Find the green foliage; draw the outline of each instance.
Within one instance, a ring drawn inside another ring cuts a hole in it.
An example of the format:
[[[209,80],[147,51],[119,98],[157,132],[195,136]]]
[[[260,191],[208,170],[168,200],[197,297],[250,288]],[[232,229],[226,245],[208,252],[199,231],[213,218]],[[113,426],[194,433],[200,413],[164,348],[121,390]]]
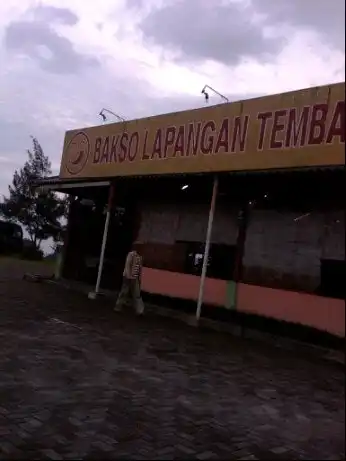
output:
[[[60,199],[56,193],[50,191],[43,192],[33,186],[37,181],[46,177],[52,174],[51,168],[51,164],[48,157],[44,155],[43,151],[37,139],[32,137],[33,147],[32,151],[28,150],[28,159],[20,170],[16,170],[13,177],[12,183],[9,187],[9,193],[8,197],[4,197],[3,201],[0,205],[0,213],[9,220],[21,224],[28,234],[31,241],[38,250],[42,241],[51,237],[55,241],[61,240],[63,231],[63,226],[60,219],[66,215],[67,203],[66,199]]]

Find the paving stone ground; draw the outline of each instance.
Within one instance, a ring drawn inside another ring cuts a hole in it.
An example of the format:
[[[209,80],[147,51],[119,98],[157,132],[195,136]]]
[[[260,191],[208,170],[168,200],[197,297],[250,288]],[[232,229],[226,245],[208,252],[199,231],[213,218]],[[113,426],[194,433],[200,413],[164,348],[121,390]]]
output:
[[[170,320],[149,315],[142,319],[136,318],[132,313],[116,314],[111,311],[110,304],[102,300],[95,302],[57,287],[21,280],[23,273],[31,265],[0,258],[0,459],[7,459],[178,459],[345,459],[345,371],[334,364],[297,355],[287,351],[213,332],[203,332]]]

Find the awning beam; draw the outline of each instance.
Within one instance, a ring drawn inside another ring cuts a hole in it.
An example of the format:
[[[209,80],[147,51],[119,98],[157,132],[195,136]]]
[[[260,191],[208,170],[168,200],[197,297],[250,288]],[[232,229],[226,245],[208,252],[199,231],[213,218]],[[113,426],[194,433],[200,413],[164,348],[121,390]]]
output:
[[[93,182],[92,181],[88,182],[64,183],[58,183],[58,182],[50,184],[46,184],[38,186],[36,188],[43,192],[54,191],[59,191],[75,189],[83,188],[100,187],[109,187],[111,183],[110,181],[103,181]]]

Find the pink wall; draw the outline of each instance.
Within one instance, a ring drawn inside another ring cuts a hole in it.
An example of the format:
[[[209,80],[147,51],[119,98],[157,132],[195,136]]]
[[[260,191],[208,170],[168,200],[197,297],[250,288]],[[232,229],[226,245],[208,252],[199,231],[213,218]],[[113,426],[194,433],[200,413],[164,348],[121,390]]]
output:
[[[305,325],[343,337],[345,336],[345,303],[343,300],[327,298],[301,293],[244,284],[240,283],[237,289],[237,310],[251,313],[286,321]]]
[[[149,293],[166,295],[167,296],[197,301],[200,281],[200,277],[192,275],[185,274],[149,268],[144,267],[142,277],[142,289]],[[225,305],[227,281],[206,278],[204,294],[204,302],[212,305],[221,306]]]
[[[239,283],[237,289],[236,309],[242,311],[289,322],[302,324],[343,337],[345,336],[345,304],[343,300],[334,299],[290,291],[269,288]],[[159,294],[182,299],[197,300],[199,287],[200,277],[196,276],[149,268],[143,268],[142,289],[148,293]],[[207,278],[205,286],[204,302],[211,305],[224,307],[226,303],[227,281]]]

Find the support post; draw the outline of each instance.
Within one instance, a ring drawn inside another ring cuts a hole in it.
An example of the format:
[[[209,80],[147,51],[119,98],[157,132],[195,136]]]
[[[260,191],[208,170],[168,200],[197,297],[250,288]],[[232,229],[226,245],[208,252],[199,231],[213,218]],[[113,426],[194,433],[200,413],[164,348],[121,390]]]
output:
[[[234,272],[233,276],[235,284],[235,292],[234,297],[235,309],[237,306],[237,299],[238,293],[239,283],[242,279],[243,273],[243,261],[244,257],[246,240],[249,221],[249,216],[251,208],[250,203],[246,202],[242,207],[240,211],[238,222],[239,222],[238,229],[238,233],[236,245],[236,254]],[[241,337],[245,337],[245,326],[243,321],[241,321],[240,329],[241,329],[240,333]]]
[[[205,280],[207,272],[210,244],[212,229],[215,210],[216,200],[218,189],[218,177],[219,176],[215,175],[213,185],[212,195],[209,213],[207,229],[206,238],[202,268],[200,282],[196,313],[196,321],[198,322],[200,317],[203,300]]]
[[[95,299],[99,294],[100,286],[102,275],[106,245],[107,241],[111,212],[113,204],[114,191],[114,187],[113,182],[110,186],[108,200],[106,216],[105,222],[102,242],[99,263],[98,270],[97,279],[94,292],[90,292],[88,296],[91,299]]]
[[[243,263],[247,233],[250,207],[249,204],[245,204],[241,209],[239,214],[238,221],[239,225],[238,226],[238,234],[236,244],[236,256],[235,261],[234,272],[233,277],[236,284],[241,280],[243,272]]]

